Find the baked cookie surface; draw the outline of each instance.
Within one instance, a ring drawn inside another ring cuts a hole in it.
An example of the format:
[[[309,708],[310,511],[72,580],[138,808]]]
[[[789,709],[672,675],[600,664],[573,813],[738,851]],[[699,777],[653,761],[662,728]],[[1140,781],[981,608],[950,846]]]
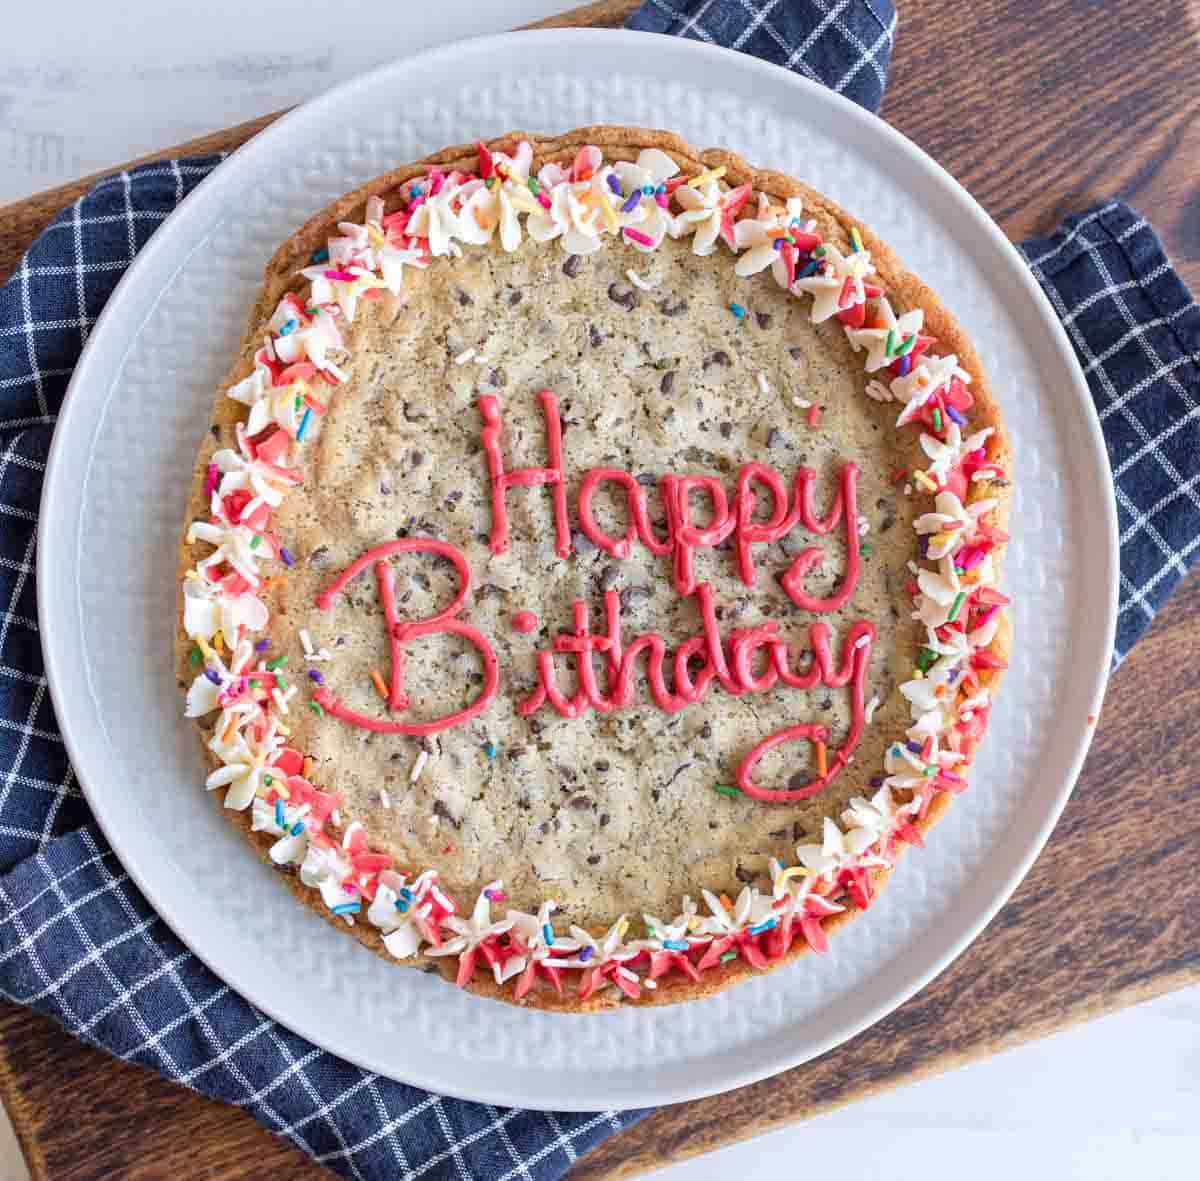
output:
[[[316,218],[278,253],[199,458],[181,559],[180,670],[228,811],[308,902],[399,963],[432,958],[472,990],[559,1008],[689,998],[823,944],[827,930],[869,903],[905,843],[915,843],[963,787],[1009,641],[996,581],[1008,497],[1004,430],[974,352],[937,301],[874,238],[819,195],[721,152],[699,154],[663,133],[598,127],[545,142],[515,136],[389,175]]]

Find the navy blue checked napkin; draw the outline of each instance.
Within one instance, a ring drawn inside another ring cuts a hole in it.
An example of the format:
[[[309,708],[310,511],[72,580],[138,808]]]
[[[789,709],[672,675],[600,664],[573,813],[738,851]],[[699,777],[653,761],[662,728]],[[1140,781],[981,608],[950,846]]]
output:
[[[242,1108],[310,1156],[345,1177],[544,1181],[562,1176],[588,1149],[645,1112],[539,1113],[447,1099],[364,1072],[275,1024],[227,988],[180,943],[139,894],[93,823],[72,774],[48,697],[38,638],[34,588],[35,530],[43,471],[57,412],[81,347],[124,268],[172,209],[220,162],[213,157],[150,164],[102,181],[46,228],[0,296],[0,995],[54,1016],[73,1036]],[[1118,657],[1131,647],[1184,573],[1200,541],[1200,313],[1168,262],[1153,231],[1129,208],[1115,201],[1072,219],[1053,237],[1025,244],[1026,257],[1071,335],[1102,421],[1114,473],[1121,528],[1122,589]],[[874,111],[886,81],[896,17],[888,0],[650,0],[629,21],[630,26],[735,46],[827,84]]]

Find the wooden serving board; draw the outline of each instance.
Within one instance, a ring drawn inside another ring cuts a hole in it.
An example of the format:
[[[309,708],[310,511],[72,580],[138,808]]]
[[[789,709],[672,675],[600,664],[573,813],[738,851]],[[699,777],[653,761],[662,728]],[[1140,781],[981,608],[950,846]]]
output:
[[[662,1110],[593,1151],[570,1174],[577,1181],[615,1181],[790,1123],[1200,979],[1200,879],[1191,864],[1200,839],[1200,780],[1189,745],[1200,700],[1200,582],[1183,587],[1114,677],[1085,772],[1049,844],[1012,900],[967,952],[925,990],[875,1027],[814,1062],[727,1095]],[[1087,0],[1045,0],[1034,15],[1024,0],[983,0],[956,6],[937,0],[901,0],[902,20],[884,115],[959,178],[1014,240],[1049,228],[1066,213],[1102,196],[1124,196],[1157,227],[1185,281],[1200,287],[1200,34],[1184,20],[1168,19],[1141,0],[1110,0],[1101,20]],[[22,1009],[0,1004],[0,1090],[37,1181],[202,1177],[222,1181],[271,1176],[281,1181],[330,1177],[241,1112],[198,1097],[145,1070],[118,1062],[69,1038],[53,1022]],[[41,226],[88,187],[84,180],[0,209],[0,279],[8,274]],[[231,150],[272,120],[268,117],[163,151],[162,156]],[[632,0],[605,0],[547,22],[563,25],[618,25],[636,5]]]

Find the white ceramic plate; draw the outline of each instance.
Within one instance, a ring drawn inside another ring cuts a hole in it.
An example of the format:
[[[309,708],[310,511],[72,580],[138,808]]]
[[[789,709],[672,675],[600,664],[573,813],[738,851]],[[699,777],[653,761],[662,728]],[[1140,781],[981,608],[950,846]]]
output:
[[[584,1110],[680,1101],[750,1082],[825,1052],[889,1012],[961,953],[1013,890],[1046,839],[1071,789],[1088,743],[1087,716],[1099,710],[1115,622],[1117,549],[1108,468],[1093,408],[1063,332],[1014,249],[963,189],[902,136],[833,93],[747,56],[677,39],[621,32],[557,31],[486,38],[449,46],[385,67],[308,104],[263,132],[209,178],[155,234],[111,299],[80,360],[58,428],[42,501],[38,570],[42,638],[57,713],[91,806],[132,877],[178,934],[237,991],[294,1030],[364,1067],[445,1093],[497,1103]],[[831,950],[697,1004],[568,1019],[474,999],[434,979],[388,966],[297,905],[223,822],[201,789],[202,764],[191,726],[183,721],[171,663],[176,549],[191,465],[211,402],[273,246],[327,201],[386,169],[441,147],[522,127],[550,133],[603,121],[672,128],[697,145],[729,145],[752,161],[800,176],[864,217],[945,300],[972,335],[997,388],[1017,452],[1016,537],[1004,575],[1015,600],[1015,656],[969,794],[953,808],[926,851],[906,858],[872,913],[833,940]]]

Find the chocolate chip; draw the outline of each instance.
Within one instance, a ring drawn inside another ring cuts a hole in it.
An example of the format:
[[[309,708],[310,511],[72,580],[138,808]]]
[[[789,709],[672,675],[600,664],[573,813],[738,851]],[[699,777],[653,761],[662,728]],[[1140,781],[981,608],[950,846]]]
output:
[[[519,290],[510,292],[507,302],[510,307],[514,307],[521,303],[523,296],[523,292]]]
[[[687,313],[688,309],[688,305],[687,301],[681,299],[673,304],[668,300],[663,300],[659,305],[661,313],[668,318],[676,318]]]
[[[459,304],[464,307],[473,306],[473,300],[469,294],[460,289],[456,289],[455,296]]]
[[[732,363],[731,359],[728,353],[723,350],[716,350],[707,357],[702,366],[706,370],[715,364],[724,367],[729,367]]]
[[[413,411],[411,402],[405,401],[403,405],[403,413],[406,421],[413,422],[418,422],[425,419],[429,416],[423,412]]]
[[[589,342],[592,348],[599,348],[603,342],[603,335],[595,324],[589,324],[588,333],[589,331]]]
[[[788,830],[785,828],[774,830],[768,832],[768,837],[775,839],[785,839],[788,834]]]
[[[640,297],[635,288],[619,282],[613,282],[608,289],[608,296],[610,300],[630,312],[640,305]]]
[[[757,312],[755,314],[758,327],[765,330],[769,328],[772,321],[771,313]]]
[[[309,556],[309,563],[316,565],[322,565],[327,564],[328,558],[329,546],[323,545],[313,550]]]
[[[823,711],[827,711],[833,708],[833,703],[831,697],[825,697],[820,703],[819,708]]]
[[[705,722],[700,731],[700,737],[705,740],[711,739],[713,731],[712,728],[711,723]]]
[[[489,384],[497,388],[503,388],[507,383],[507,376],[506,371],[502,368],[496,368],[489,371]]]
[[[599,760],[594,763],[594,768],[597,772],[604,773],[610,770],[611,764],[606,760]]]
[[[800,821],[794,821],[792,827],[792,841],[799,841],[804,837],[806,832],[805,827]]]
[[[735,870],[735,876],[738,881],[744,883],[750,883],[754,881],[756,877],[755,872],[742,866],[739,862]]]
[[[601,855],[597,854],[592,854],[587,857],[587,864],[594,866],[601,861]]]
[[[598,823],[601,828],[606,827],[610,822],[611,818],[608,813],[601,813]]]
[[[563,264],[562,269],[563,273],[568,277],[573,279],[578,276],[581,263],[581,257],[572,253],[567,258]]]
[[[591,798],[585,795],[578,795],[571,798],[567,805],[574,810],[579,811],[587,810],[595,806]]]
[[[791,775],[788,781],[788,789],[798,789],[806,786],[809,782],[809,773],[805,771],[797,771]]]
[[[410,458],[413,467],[420,466],[424,461],[424,454],[419,450],[414,449],[411,453]]]
[[[794,533],[789,532],[781,538],[779,544],[782,551],[787,558],[794,558],[805,546],[804,540]]]
[[[626,588],[620,592],[620,604],[622,611],[631,610],[637,610],[650,601],[651,593],[648,587],[635,586]]]
[[[793,359],[798,361],[804,359],[804,351],[801,347],[793,346],[788,349],[789,354]]]
[[[380,495],[389,496],[393,494],[393,490],[391,486],[385,483],[380,483],[379,487]]]
[[[772,448],[778,444],[782,438],[781,432],[776,428],[772,428],[769,432],[766,441],[768,448]]]
[[[674,386],[676,375],[676,370],[669,370],[663,376],[660,382],[660,390],[663,395],[669,396],[672,392]]]
[[[636,475],[635,479],[638,484],[644,487],[655,487],[657,484],[657,478],[653,473],[647,472],[643,472]]]
[[[620,579],[620,571],[616,565],[608,564],[603,570],[600,577],[600,588],[605,592],[612,590]]]
[[[728,421],[724,421],[719,424],[720,435],[726,439],[730,438],[732,432],[733,426],[732,422]]]
[[[462,824],[461,820],[453,816],[445,804],[440,799],[433,802],[433,813],[438,817],[448,822],[457,829],[461,828]]]

